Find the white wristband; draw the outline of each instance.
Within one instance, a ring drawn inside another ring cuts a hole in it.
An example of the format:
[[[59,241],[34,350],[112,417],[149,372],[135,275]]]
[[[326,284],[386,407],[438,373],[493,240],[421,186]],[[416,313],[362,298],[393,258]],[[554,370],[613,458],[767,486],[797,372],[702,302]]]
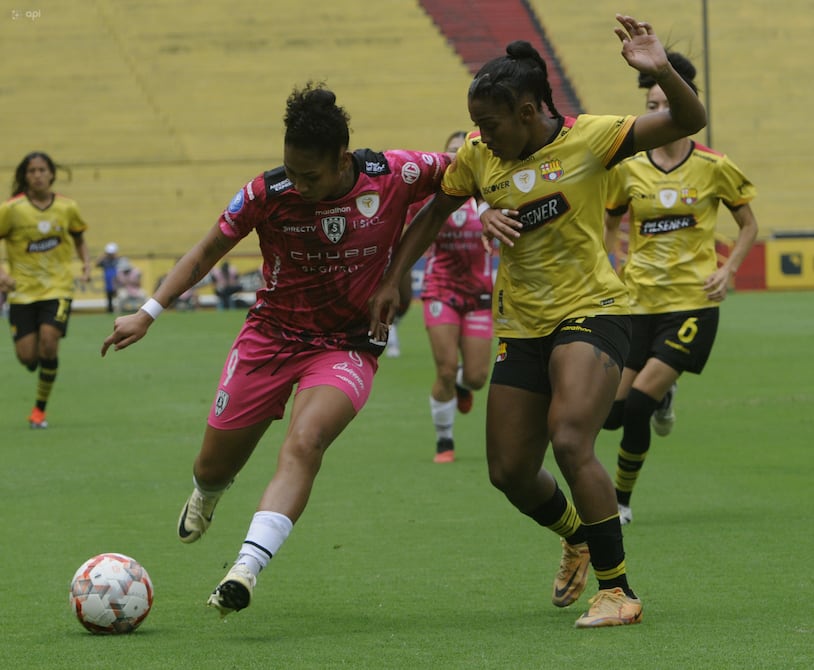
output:
[[[484,212],[488,210],[490,206],[488,202],[485,201],[478,205],[477,210],[478,216],[481,217]]]
[[[164,309],[164,308],[158,301],[151,297],[140,309],[148,314],[153,320],[157,319],[157,318]]]

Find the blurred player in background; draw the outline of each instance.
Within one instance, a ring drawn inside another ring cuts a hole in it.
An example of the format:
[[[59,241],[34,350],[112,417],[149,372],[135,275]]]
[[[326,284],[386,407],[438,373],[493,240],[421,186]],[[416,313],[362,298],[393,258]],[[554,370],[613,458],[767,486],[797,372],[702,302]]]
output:
[[[382,285],[371,300],[371,327],[381,334],[380,320],[389,320],[395,308],[398,281],[435,238],[449,215],[479,192],[492,207],[481,215],[485,234],[502,242],[492,305],[498,348],[488,397],[486,439],[490,480],[518,510],[559,535],[563,544],[562,564],[553,585],[552,602],[559,607],[573,603],[584,591],[590,561],[599,583],[599,591],[575,626],[585,628],[639,623],[643,607],[627,581],[622,533],[612,481],[595,454],[594,443],[613,402],[630,341],[630,310],[625,286],[613,271],[603,244],[603,202],[596,195],[604,192],[609,167],[638,151],[659,146],[698,131],[707,122],[704,107],[671,65],[650,24],[617,14],[617,32],[627,64],[657,79],[671,104],[670,109],[638,117],[580,115],[577,119],[561,117],[554,105],[545,62],[528,42],[512,42],[504,55],[483,65],[468,91],[469,113],[479,131],[470,134],[443,180],[442,189],[411,223]],[[542,463],[549,443],[573,497],[572,505]]]
[[[700,374],[711,352],[719,321],[719,304],[726,296],[728,285],[756,238],[758,225],[749,203],[755,196],[755,188],[729,158],[684,137],[626,159],[611,171],[605,222],[606,249],[615,250],[617,231],[624,215],[629,214],[629,251],[622,275],[631,297],[633,332],[630,352],[627,358],[616,397],[605,427],[611,429],[623,428],[615,481],[617,501],[622,525],[632,521],[630,498],[651,443],[650,423],[657,434],[668,435],[676,418],[673,407],[677,379],[684,371]],[[729,257],[718,267],[714,235],[720,202],[728,208],[740,231]],[[661,87],[649,73],[639,73],[639,87],[647,90],[646,105],[648,112],[670,111],[670,103]],[[697,95],[694,65],[680,53],[669,52],[668,61]]]
[[[436,368],[436,378],[431,389],[430,400],[431,417],[436,431],[436,451],[434,463],[454,462],[454,447],[453,430],[456,408],[462,413],[469,413],[473,403],[472,391],[481,389],[486,382],[490,366],[491,340],[493,331],[490,312],[492,285],[492,256],[483,249],[481,226],[476,198],[471,198],[448,218],[428,252],[421,295],[425,323]],[[447,139],[446,149],[453,157],[464,141],[467,133],[458,130]]]
[[[82,281],[88,282],[91,271],[91,263],[84,233],[87,227],[81,216],[76,202],[53,192],[52,187],[56,177],[57,166],[49,156],[42,152],[31,152],[16,167],[11,198],[0,206],[0,239],[5,240],[9,267],[8,274],[0,268],[0,290],[8,292],[9,320],[17,358],[31,372],[39,370],[34,406],[28,420],[31,428],[46,428],[48,424],[45,412],[58,371],[59,340],[66,335],[74,292],[73,257],[75,252],[82,262]]]
[[[312,83],[288,96],[285,118],[284,166],[265,172],[241,188],[211,230],[175,266],[153,296],[137,314],[116,319],[113,333],[103,342],[102,355],[112,345],[119,350],[141,339],[162,309],[204,277],[242,239],[255,230],[259,238],[265,282],[227,358],[194,468],[194,491],[180,513],[178,536],[185,543],[197,541],[210,525],[216,503],[250,456],[272,421],[280,418],[296,384],[289,426],[279,451],[277,468],[260,501],[236,561],[207,601],[224,615],[249,605],[258,574],[278,551],[305,508],[326,449],[365,405],[386,339],[386,324],[378,339],[369,335],[367,301],[380,280],[400,239],[408,207],[437,190],[450,158],[447,154],[395,150],[378,153],[368,149],[349,152],[349,118],[331,91]]]
[[[118,256],[119,246],[114,242],[110,242],[105,246],[104,253],[96,260],[95,265],[102,269],[104,283],[107,303],[106,309],[108,313],[114,313],[114,301],[117,291],[116,281],[119,258]]]

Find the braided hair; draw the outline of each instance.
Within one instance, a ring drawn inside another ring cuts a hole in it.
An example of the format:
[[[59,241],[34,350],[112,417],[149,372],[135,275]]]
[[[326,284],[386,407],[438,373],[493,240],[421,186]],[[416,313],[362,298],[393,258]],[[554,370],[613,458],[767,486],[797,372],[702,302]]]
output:
[[[534,47],[527,41],[518,40],[511,43],[506,47],[506,55],[494,59],[486,63],[477,73],[470,86],[468,94],[470,99],[488,99],[494,103],[506,105],[510,110],[514,110],[523,94],[531,94],[540,110],[544,102],[554,118],[562,118],[553,102],[551,86],[548,79],[546,63]]]

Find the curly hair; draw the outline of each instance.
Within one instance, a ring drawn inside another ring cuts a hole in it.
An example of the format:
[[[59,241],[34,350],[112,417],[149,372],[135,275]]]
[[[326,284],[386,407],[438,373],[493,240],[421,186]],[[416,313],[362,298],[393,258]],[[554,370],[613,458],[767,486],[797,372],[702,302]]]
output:
[[[336,106],[336,95],[321,83],[308,82],[302,89],[296,89],[288,96],[284,118],[285,128],[285,144],[302,149],[313,150],[322,155],[339,155],[341,151],[348,148],[350,131],[349,127],[350,117],[343,107]]]

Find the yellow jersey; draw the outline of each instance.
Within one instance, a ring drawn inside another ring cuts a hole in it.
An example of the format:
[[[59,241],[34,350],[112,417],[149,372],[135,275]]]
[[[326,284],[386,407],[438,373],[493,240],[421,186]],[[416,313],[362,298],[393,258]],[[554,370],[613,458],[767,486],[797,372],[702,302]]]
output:
[[[513,247],[500,245],[500,259],[493,294],[492,309],[496,334],[501,337],[522,338],[542,337],[552,333],[564,319],[600,315],[630,314],[626,288],[611,266],[603,242],[603,206],[609,165],[613,165],[636,117],[580,115],[576,118],[566,117],[553,140],[525,159],[504,160],[494,156],[480,138],[479,132],[471,132],[442,180],[443,191],[452,196],[481,195],[492,208],[518,210],[523,228]]]
[[[51,205],[44,209],[36,208],[24,194],[20,194],[0,204],[0,238],[5,241],[10,273],[16,283],[16,289],[8,295],[8,304],[27,304],[46,300],[72,298],[74,291],[74,278],[70,264],[77,249],[72,235],[83,233],[87,227],[80,215],[76,202],[55,193]]]
[[[688,157],[672,170],[665,171],[653,164],[648,152],[641,152],[621,162],[610,171],[607,201],[607,209],[616,215],[628,210],[630,216],[628,255],[623,274],[630,293],[633,314],[652,314],[699,309],[720,305],[708,299],[703,286],[705,279],[717,270],[717,257],[714,238],[719,203],[723,202],[730,210],[746,204],[756,196],[756,189],[728,157],[693,141]]]

